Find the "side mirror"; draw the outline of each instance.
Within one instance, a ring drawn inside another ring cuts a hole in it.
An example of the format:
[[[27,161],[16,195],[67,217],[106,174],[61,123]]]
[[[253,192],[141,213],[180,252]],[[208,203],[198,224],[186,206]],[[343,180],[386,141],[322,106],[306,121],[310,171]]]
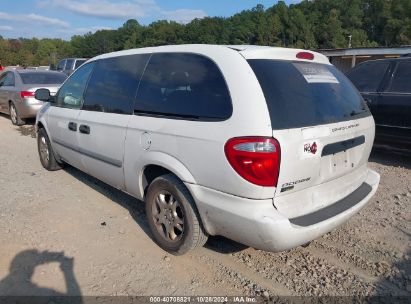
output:
[[[50,91],[47,89],[41,88],[43,89],[37,89],[35,92],[35,98],[38,100],[46,102],[53,102],[52,98],[51,97]]]

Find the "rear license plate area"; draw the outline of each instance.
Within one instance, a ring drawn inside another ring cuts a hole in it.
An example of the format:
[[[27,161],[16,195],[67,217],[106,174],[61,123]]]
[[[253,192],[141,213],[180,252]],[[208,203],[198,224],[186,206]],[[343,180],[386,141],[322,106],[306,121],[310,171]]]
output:
[[[343,152],[336,153],[331,155],[331,167],[332,171],[337,172],[343,171],[349,168],[350,163],[349,165],[348,155],[347,151],[343,151]]]

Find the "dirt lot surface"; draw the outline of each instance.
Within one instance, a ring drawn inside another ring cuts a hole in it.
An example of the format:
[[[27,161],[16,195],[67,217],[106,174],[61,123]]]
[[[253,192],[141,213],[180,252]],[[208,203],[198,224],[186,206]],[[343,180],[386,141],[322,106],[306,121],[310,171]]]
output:
[[[341,228],[313,242],[307,248],[300,247],[288,252],[272,253],[255,250],[220,237],[211,237],[205,247],[184,256],[175,257],[161,250],[151,239],[144,213],[144,205],[132,198],[71,167],[55,172],[48,172],[41,167],[38,157],[36,141],[33,137],[33,126],[13,127],[6,116],[0,116],[0,295],[50,295],[54,294],[105,295],[258,295],[268,298],[283,295],[394,295],[411,296],[411,169],[411,159],[390,153],[373,152],[369,166],[381,173],[381,184],[370,204]]]

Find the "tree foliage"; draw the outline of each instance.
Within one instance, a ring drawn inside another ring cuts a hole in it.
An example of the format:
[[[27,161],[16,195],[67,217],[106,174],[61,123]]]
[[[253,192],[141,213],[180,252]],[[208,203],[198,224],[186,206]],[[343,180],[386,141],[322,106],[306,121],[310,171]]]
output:
[[[58,59],[69,56],[84,57],[92,57],[102,53],[141,47],[172,44],[195,43],[226,44],[252,44],[313,49],[322,48],[344,48],[348,46],[350,35],[352,47],[411,45],[411,0],[304,0],[299,3],[288,6],[282,1],[268,8],[258,5],[227,18],[219,17],[208,17],[194,20],[185,25],[171,21],[160,20],[144,26],[134,19],[129,20],[116,30],[100,30],[96,32],[73,36],[69,41],[58,39],[5,39],[0,36],[0,62],[4,65],[40,65],[55,64]]]

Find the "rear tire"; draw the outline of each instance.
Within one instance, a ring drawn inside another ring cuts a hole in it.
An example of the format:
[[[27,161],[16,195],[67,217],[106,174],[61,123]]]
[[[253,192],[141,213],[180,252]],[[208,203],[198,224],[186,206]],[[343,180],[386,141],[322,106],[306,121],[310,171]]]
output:
[[[21,126],[25,124],[25,120],[21,119],[15,106],[13,102],[11,102],[10,105],[10,118],[13,125]]]
[[[38,150],[41,164],[46,169],[50,171],[55,171],[61,169],[62,167],[57,161],[55,158],[50,141],[46,132],[44,128],[40,128],[37,135]]]
[[[156,178],[149,186],[145,200],[146,204],[146,213],[149,225],[155,241],[161,248],[175,255],[181,255],[197,247],[201,247],[206,243],[208,236],[203,227],[197,208],[191,195],[182,181],[172,174],[166,174]]]

